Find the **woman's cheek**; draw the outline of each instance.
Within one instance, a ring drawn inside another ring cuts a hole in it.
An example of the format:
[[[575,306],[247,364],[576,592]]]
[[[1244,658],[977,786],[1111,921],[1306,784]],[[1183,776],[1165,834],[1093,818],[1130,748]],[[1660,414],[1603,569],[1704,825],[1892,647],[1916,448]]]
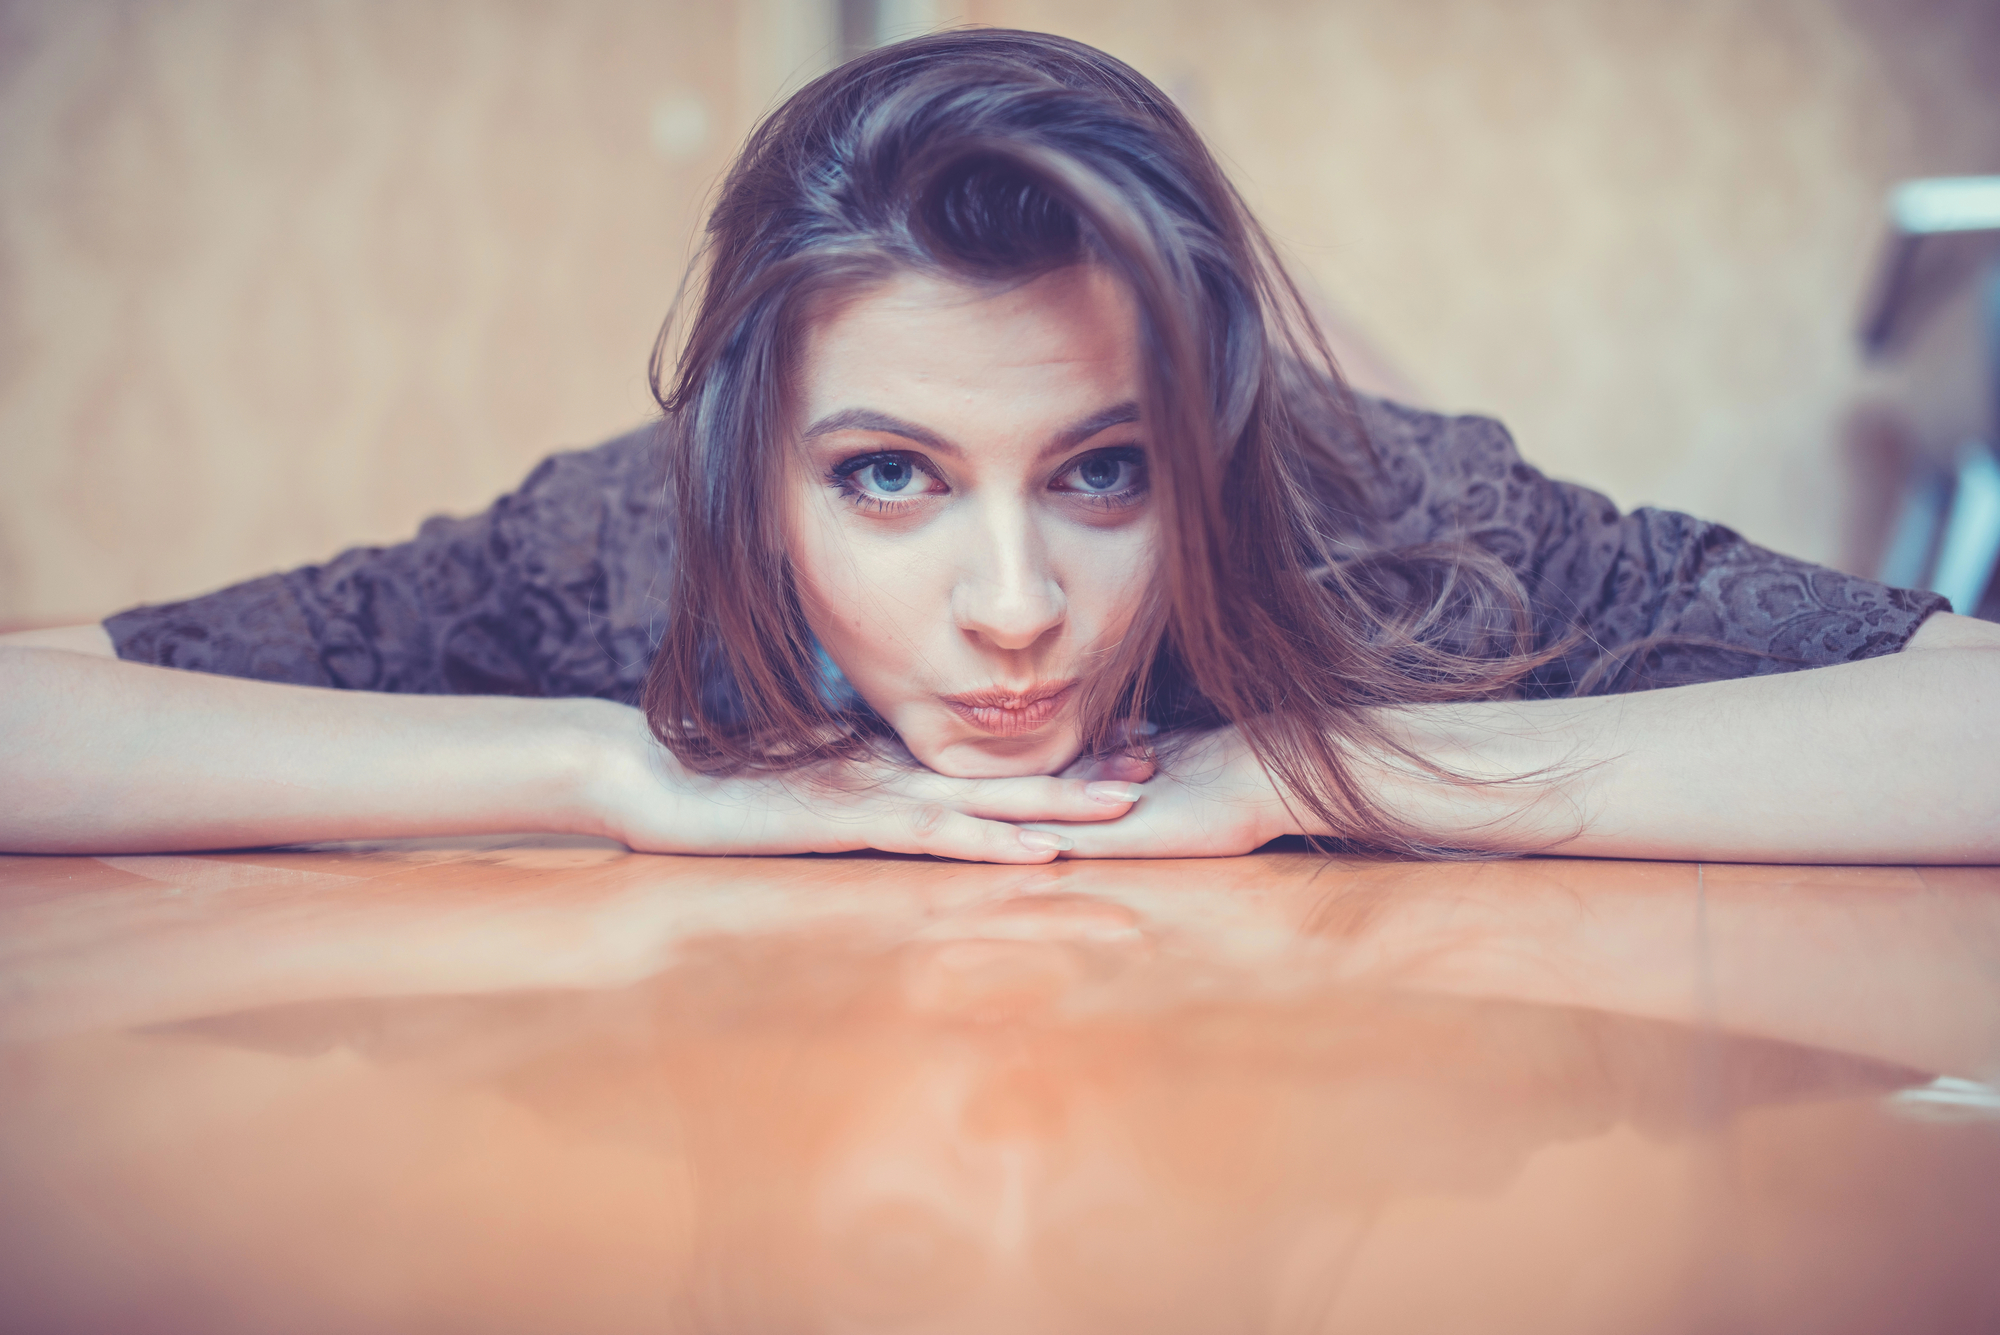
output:
[[[866,531],[854,532],[855,517],[844,512],[840,502],[822,494],[797,498],[791,508],[789,549],[796,579],[814,630],[823,639],[850,638],[854,629],[875,622],[885,613],[892,584],[889,571],[893,563]]]
[[[1068,557],[1063,581],[1071,610],[1072,630],[1079,643],[1103,645],[1117,640],[1130,625],[1156,564],[1153,523],[1137,523],[1109,534],[1092,534],[1098,540],[1080,544]]]
[[[870,704],[886,715],[894,714],[898,701],[951,687],[919,680],[928,673],[954,666],[951,659],[938,656],[947,646],[939,642],[951,633],[949,582],[939,559],[928,551],[863,542],[852,545],[828,566],[831,578],[818,581],[819,596],[833,634],[821,636],[826,646]]]

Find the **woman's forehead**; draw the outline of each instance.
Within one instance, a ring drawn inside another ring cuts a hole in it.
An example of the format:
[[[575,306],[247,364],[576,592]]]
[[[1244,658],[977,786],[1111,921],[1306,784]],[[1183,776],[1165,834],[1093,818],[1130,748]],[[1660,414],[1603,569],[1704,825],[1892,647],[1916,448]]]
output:
[[[1130,298],[1121,283],[1098,267],[1072,266],[1017,283],[979,285],[906,270],[853,296],[816,319],[806,342],[799,380],[803,421],[810,423],[844,411],[877,410],[904,417],[918,410],[968,423],[998,413],[1010,418],[1051,414],[1070,418],[1138,397],[1140,377],[1135,321]]]

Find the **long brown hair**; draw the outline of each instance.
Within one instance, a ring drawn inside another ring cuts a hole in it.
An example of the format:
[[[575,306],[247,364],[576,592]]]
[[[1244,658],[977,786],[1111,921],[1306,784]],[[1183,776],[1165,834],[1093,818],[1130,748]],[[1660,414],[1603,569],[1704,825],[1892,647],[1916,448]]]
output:
[[[1123,640],[1101,650],[1078,695],[1085,748],[1108,753],[1139,732],[1235,725],[1298,808],[1358,844],[1421,854],[1448,851],[1378,808],[1355,772],[1358,751],[1396,752],[1369,707],[1500,696],[1542,661],[1518,583],[1502,563],[1470,547],[1379,553],[1371,543],[1373,456],[1357,410],[1308,311],[1268,241],[1187,119],[1158,88],[1121,62],[1071,39],[977,28],[924,36],[864,55],[804,88],[756,128],[723,184],[708,226],[693,314],[669,382],[673,317],[655,347],[652,384],[665,412],[675,530],[665,632],[642,697],[653,730],[683,764],[707,774],[813,765],[877,750],[889,731],[872,712],[829,693],[787,560],[778,498],[788,436],[788,390],[804,324],[824,298],[908,270],[977,283],[1014,282],[1078,262],[1100,265],[1126,284],[1136,303],[1144,376],[1141,406],[1161,542],[1157,573]]]

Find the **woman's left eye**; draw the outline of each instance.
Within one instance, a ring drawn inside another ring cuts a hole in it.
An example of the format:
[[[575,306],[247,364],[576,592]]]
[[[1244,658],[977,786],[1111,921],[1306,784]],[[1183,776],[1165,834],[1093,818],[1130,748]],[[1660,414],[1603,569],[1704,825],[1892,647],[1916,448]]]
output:
[[[1146,480],[1145,455],[1136,447],[1116,447],[1087,455],[1072,464],[1051,483],[1052,489],[1090,498],[1115,501],[1132,499],[1144,491]]]

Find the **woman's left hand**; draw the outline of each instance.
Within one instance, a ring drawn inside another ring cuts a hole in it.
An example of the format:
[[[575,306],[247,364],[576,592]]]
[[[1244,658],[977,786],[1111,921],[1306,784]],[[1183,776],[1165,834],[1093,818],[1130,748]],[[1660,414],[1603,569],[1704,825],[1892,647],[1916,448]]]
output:
[[[1302,832],[1269,777],[1237,729],[1230,727],[1202,735],[1176,749],[1169,770],[1155,770],[1150,762],[1125,756],[1078,762],[1063,777],[1139,782],[1143,796],[1126,815],[1094,824],[1029,822],[1023,827],[1053,830],[1074,842],[1064,857],[1138,858],[1143,857],[1215,857],[1245,854],[1280,836]]]

